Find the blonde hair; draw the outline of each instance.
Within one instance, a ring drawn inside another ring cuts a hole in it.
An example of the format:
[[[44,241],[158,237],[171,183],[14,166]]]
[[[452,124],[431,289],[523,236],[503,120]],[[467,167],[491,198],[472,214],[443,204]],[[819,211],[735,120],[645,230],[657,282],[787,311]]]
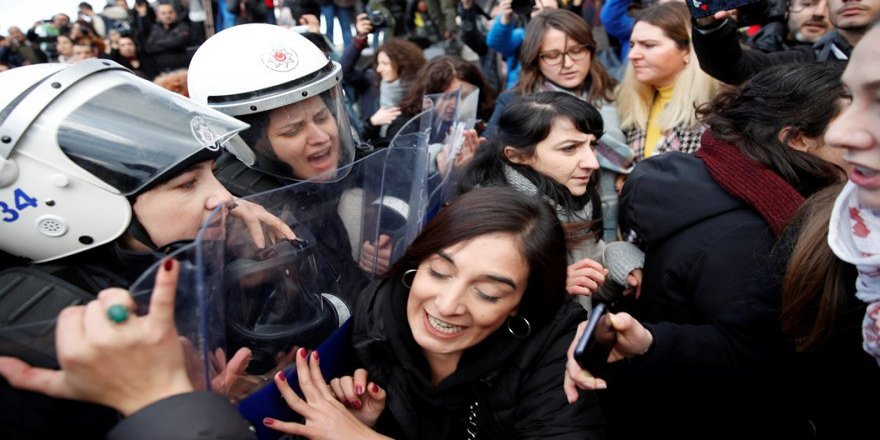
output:
[[[690,16],[686,5],[677,2],[655,5],[643,11],[637,18],[636,22],[643,21],[658,27],[681,48],[688,47],[690,60],[676,78],[673,94],[668,104],[660,114],[658,120],[662,131],[666,131],[675,127],[692,127],[698,124],[695,108],[711,100],[722,85],[700,69],[696,54],[690,36],[691,31]],[[650,109],[654,99],[655,90],[652,86],[641,83],[636,80],[632,63],[628,62],[623,80],[616,90],[617,103],[622,129],[634,128],[645,129]]]

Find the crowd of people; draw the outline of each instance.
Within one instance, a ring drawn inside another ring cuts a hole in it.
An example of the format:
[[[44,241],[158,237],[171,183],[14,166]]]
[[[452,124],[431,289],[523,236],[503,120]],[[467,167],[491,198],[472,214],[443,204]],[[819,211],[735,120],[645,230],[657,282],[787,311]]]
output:
[[[671,1],[312,0],[116,1],[97,13],[84,1],[75,21],[62,12],[26,31],[12,26],[0,42],[0,427],[3,438],[47,438],[70,434],[87,438],[271,438],[286,434],[314,439],[427,438],[849,438],[873,432],[873,407],[852,396],[880,393],[880,103],[880,0],[777,0],[702,16],[693,4]],[[598,328],[589,360],[575,350],[591,316]],[[253,412],[245,403],[262,393],[284,408]]]

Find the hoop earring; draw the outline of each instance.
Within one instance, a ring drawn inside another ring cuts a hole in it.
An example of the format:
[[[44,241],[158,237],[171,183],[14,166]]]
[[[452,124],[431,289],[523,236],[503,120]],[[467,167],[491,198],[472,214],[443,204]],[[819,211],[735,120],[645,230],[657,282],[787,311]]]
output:
[[[524,316],[520,315],[510,316],[507,321],[507,328],[509,332],[513,336],[518,339],[525,339],[530,335],[531,331],[531,327],[529,322]],[[524,331],[521,330],[518,334],[514,329],[514,325],[512,325],[512,321],[517,317],[521,320],[520,323],[516,324],[517,327],[524,328]]]
[[[411,285],[416,273],[417,273],[417,269],[411,269],[404,272],[401,279],[401,283],[408,289],[410,289]],[[408,275],[412,275],[412,279],[410,279],[408,283],[407,281],[407,276],[410,276]]]

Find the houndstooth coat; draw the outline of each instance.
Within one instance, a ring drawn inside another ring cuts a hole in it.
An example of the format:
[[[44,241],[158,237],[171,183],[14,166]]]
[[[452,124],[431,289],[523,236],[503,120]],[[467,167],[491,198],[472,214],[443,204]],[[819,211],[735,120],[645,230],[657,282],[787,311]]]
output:
[[[700,146],[700,138],[705,130],[705,126],[699,124],[690,128],[680,127],[675,127],[662,136],[655,149],[653,154],[656,155],[672,151],[678,151],[689,154],[694,153]],[[629,128],[624,130],[626,141],[634,151],[636,162],[644,159],[646,130],[642,128]]]

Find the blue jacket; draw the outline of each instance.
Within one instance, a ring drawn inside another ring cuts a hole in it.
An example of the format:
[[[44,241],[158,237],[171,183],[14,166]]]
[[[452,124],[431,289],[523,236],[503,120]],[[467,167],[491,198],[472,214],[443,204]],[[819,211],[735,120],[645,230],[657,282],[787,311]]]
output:
[[[500,20],[495,20],[488,33],[486,39],[487,45],[501,54],[507,62],[508,72],[506,88],[508,90],[512,88],[517,82],[521,65],[518,58],[518,51],[524,39],[525,33],[525,27],[515,27],[513,22],[506,25],[501,23]]]
[[[619,41],[621,47],[621,51],[620,55],[622,63],[626,64],[628,54],[630,47],[629,41],[634,25],[634,20],[628,13],[628,8],[632,0],[608,0],[602,9],[600,19],[607,33]]]

